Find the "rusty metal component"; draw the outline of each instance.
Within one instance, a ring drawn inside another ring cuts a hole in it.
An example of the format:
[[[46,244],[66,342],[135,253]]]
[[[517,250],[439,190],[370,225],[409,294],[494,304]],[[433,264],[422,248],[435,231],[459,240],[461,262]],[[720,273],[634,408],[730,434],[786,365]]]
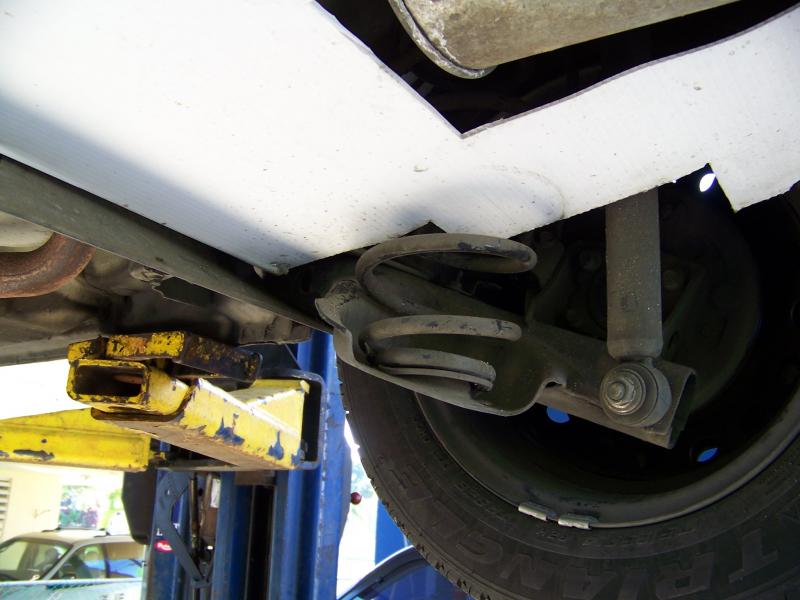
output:
[[[441,68],[459,77],[474,78],[485,76],[496,65],[685,15],[729,3],[734,0],[677,0],[669,2],[654,3],[643,0],[623,0],[612,2],[597,0],[569,0],[555,3],[543,0],[422,0],[388,0],[406,30],[423,52]]]
[[[409,293],[396,294],[392,278],[378,275],[375,269],[388,261],[420,255],[433,255],[438,263],[461,269],[498,273],[517,273],[529,270],[536,264],[536,254],[528,247],[517,242],[485,236],[464,234],[423,234],[394,239],[375,246],[363,254],[356,264],[355,273],[362,288],[381,304],[405,316],[376,320],[362,331],[358,341],[371,362],[384,372],[399,376],[444,378],[466,383],[480,390],[491,390],[496,376],[495,370],[489,362],[465,356],[460,352],[449,352],[421,347],[407,347],[397,339],[413,336],[468,336],[510,341],[519,339],[522,329],[515,323],[498,317],[471,316],[471,307],[463,306],[466,297],[455,292],[448,295],[439,293],[411,299]],[[442,302],[453,299],[454,311],[462,314],[443,314]]]
[[[196,452],[237,468],[260,469],[312,468],[317,458],[321,394],[311,394],[313,382],[295,378],[257,379],[247,388],[228,393],[199,377],[190,377],[189,383],[161,369],[174,367],[171,359],[184,360],[192,347],[193,336],[178,331],[161,335],[117,336],[72,344],[68,356],[70,363],[67,391],[70,397],[91,407],[93,418],[149,435],[179,447]],[[218,371],[233,373],[240,371],[242,367],[232,349],[203,339],[205,367],[213,363]],[[209,348],[219,349],[219,356],[208,355]]]
[[[112,423],[130,430],[146,433],[158,439],[238,467],[254,469],[298,469],[306,461],[305,444],[302,438],[304,404],[305,396],[309,389],[307,382],[294,380],[260,380],[247,390],[245,399],[238,397],[238,393],[228,393],[200,378],[189,386],[178,380],[169,378],[148,367],[150,386],[138,398],[157,399],[163,396],[170,400],[178,389],[183,393],[178,410],[155,413],[149,411],[149,406],[130,403],[125,410],[105,411],[105,405],[80,396],[75,398],[93,407],[92,415],[95,419]],[[114,366],[109,364],[107,374],[112,375]]]
[[[158,363],[163,369],[165,361],[169,363],[168,371],[181,379],[190,379],[201,376],[207,379],[224,378],[250,383],[256,380],[261,364],[261,358],[259,354],[225,344],[184,331],[161,332],[103,337],[71,344],[66,358],[72,363],[79,359],[97,359],[129,362],[133,365],[150,362]],[[123,382],[132,375],[141,379],[138,371],[127,374],[118,374],[116,381]]]
[[[187,385],[179,380],[190,381],[203,377],[207,379],[222,378],[251,383],[256,380],[261,364],[261,355],[233,347],[183,331],[171,331],[131,335],[115,335],[74,343],[69,346],[67,356],[70,366],[67,390],[72,398],[110,412],[128,411],[133,406],[138,413],[171,414],[179,410],[187,394]],[[174,378],[181,385],[171,385]],[[150,394],[153,389],[159,390],[159,394]]]
[[[59,234],[54,233],[43,246],[29,252],[12,252],[0,253],[0,298],[28,297],[39,296],[55,291],[71,281],[82,272],[94,255],[95,248]]]
[[[265,309],[198,288],[158,270],[138,264],[98,248],[90,262],[77,278],[59,291],[34,298],[0,300],[0,364],[46,360],[62,358],[69,343],[99,335],[103,331],[125,332],[158,331],[175,327],[176,323],[191,324],[194,333],[237,346],[272,341],[299,341],[308,335],[304,328]],[[51,229],[0,212],[0,252],[26,252],[40,247],[59,229],[58,224],[51,224]],[[75,215],[78,211],[59,196],[56,201],[61,208],[49,207],[52,213]],[[97,222],[87,217],[80,220],[91,232],[107,227],[100,218]],[[6,159],[0,157],[0,181],[4,180]],[[173,301],[178,284],[183,284],[183,297]],[[27,196],[29,201],[22,206],[39,205]],[[165,291],[164,284],[168,279],[173,286]],[[74,232],[66,231],[67,236],[78,239]],[[85,243],[93,245],[91,238],[82,238]],[[0,205],[7,199],[3,190]],[[19,190],[11,185],[14,195]]]
[[[252,382],[256,379],[262,361],[259,354],[233,347],[184,331],[170,331],[132,335],[115,335],[108,338],[105,354],[108,358],[135,361],[167,359],[173,363],[201,372],[206,379],[224,377],[246,382]]]
[[[75,400],[109,412],[125,412],[135,408],[138,412],[159,415],[166,415],[174,413],[179,410],[185,399],[188,388],[186,384],[157,369],[152,369],[143,363],[129,361],[98,359],[80,359],[71,361],[67,387],[68,395]]]

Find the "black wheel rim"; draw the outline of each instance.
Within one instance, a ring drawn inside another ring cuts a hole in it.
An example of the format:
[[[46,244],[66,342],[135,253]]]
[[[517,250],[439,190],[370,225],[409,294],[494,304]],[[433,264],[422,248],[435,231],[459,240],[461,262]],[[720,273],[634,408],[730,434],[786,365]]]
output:
[[[694,413],[674,450],[662,449],[573,418],[568,423],[555,423],[540,405],[521,415],[505,418],[476,413],[427,398],[417,398],[433,433],[462,468],[496,495],[514,506],[527,502],[547,509],[551,514],[584,516],[595,527],[627,527],[661,522],[698,510],[737,490],[768,466],[800,432],[800,369],[795,348],[800,347],[800,326],[796,318],[800,285],[800,273],[790,256],[797,256],[798,222],[796,207],[786,199],[778,199],[749,208],[734,217],[720,191],[715,198],[702,197],[734,223],[753,252],[760,283],[761,305],[757,327],[733,375],[709,385],[709,399]],[[687,185],[696,184],[693,178],[676,185],[672,195],[685,198]],[[618,469],[602,461],[603,457],[623,457]]]

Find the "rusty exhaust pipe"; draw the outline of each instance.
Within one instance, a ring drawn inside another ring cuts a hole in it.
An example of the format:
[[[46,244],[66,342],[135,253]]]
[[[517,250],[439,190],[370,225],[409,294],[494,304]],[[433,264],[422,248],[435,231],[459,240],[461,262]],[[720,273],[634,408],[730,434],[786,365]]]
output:
[[[55,291],[71,281],[82,272],[94,255],[95,248],[59,234],[55,233],[41,247],[29,252],[10,252],[0,253],[0,298],[10,298],[39,296]]]

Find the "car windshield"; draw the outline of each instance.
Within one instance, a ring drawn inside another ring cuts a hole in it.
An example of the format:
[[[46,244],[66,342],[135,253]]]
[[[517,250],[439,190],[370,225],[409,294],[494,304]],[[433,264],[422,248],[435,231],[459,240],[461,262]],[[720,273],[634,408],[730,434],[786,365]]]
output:
[[[69,547],[60,543],[43,540],[21,539],[17,538],[7,541],[0,545],[0,580],[26,580],[39,579],[46,575],[64,554]]]

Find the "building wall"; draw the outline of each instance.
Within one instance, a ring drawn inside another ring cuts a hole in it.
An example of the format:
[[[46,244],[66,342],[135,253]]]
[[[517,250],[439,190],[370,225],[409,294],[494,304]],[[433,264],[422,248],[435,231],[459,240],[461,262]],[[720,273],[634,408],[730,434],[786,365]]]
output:
[[[121,473],[0,462],[0,478],[12,479],[6,525],[0,533],[0,541],[19,534],[55,528],[58,524],[63,485],[87,485],[97,489],[98,498],[105,499],[111,490],[121,488]],[[69,366],[66,360],[0,367],[0,388],[4,396],[0,400],[0,431],[4,419],[86,407],[67,397],[65,386]],[[24,402],[13,400],[24,398]]]
[[[0,535],[0,541],[20,534],[56,528],[58,524],[62,485],[60,473],[41,470],[33,470],[21,465],[2,463],[0,467],[0,477],[11,480],[10,494],[4,528]]]

